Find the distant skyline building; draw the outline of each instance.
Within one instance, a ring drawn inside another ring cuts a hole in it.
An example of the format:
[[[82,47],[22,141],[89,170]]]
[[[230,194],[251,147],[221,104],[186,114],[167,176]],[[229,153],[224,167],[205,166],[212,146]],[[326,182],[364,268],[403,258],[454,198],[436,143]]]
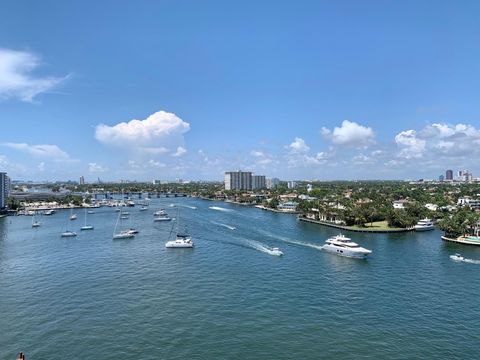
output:
[[[0,209],[2,209],[6,207],[7,199],[10,193],[10,188],[11,184],[10,183],[10,179],[7,174],[8,173],[2,172],[0,172]]]
[[[454,180],[453,179],[453,171],[451,170],[446,170],[446,173],[445,180],[450,181]]]
[[[266,189],[266,177],[263,175],[253,175],[252,178],[252,190]]]
[[[252,190],[252,172],[245,172],[240,170],[235,172],[225,172],[224,182],[225,186],[225,190]]]
[[[79,180],[79,184],[82,185],[86,184],[85,183],[85,181],[84,176],[80,176]]]
[[[267,178],[266,181],[266,188],[268,189],[272,189],[276,187],[280,184],[280,179],[276,178]]]
[[[288,181],[287,184],[288,189],[293,189],[297,188],[298,184],[296,181]]]
[[[439,176],[439,181],[442,182],[445,180],[445,177],[442,175]]]

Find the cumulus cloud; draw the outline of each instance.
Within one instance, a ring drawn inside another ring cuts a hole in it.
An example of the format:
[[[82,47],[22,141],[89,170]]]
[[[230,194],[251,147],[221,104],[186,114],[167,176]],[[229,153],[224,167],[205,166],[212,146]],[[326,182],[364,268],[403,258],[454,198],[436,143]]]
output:
[[[37,95],[50,91],[64,81],[67,77],[36,76],[31,73],[41,65],[41,59],[36,55],[30,52],[0,48],[0,99],[9,99],[14,98],[31,103]]]
[[[297,153],[297,154],[301,153],[305,153],[309,151],[311,149],[310,148],[305,142],[302,138],[296,137],[295,137],[294,141],[287,147],[290,149],[291,153]]]
[[[426,142],[424,139],[418,138],[415,130],[408,130],[401,132],[395,136],[395,141],[400,150],[399,156],[405,158],[418,158],[422,157],[426,147]]]
[[[63,150],[56,145],[48,144],[31,145],[26,143],[3,143],[2,145],[13,149],[28,153],[32,155],[37,157],[50,158],[56,160],[69,160],[70,156]]]
[[[184,147],[180,146],[176,149],[175,153],[172,154],[172,156],[177,157],[183,156],[187,151]]]
[[[357,148],[362,148],[366,147],[374,142],[375,135],[372,128],[363,126],[351,121],[344,120],[340,127],[335,127],[332,131],[322,126],[321,132],[322,136],[331,140],[334,144],[341,145],[351,146]]]
[[[156,161],[152,159],[151,158],[148,162],[148,164],[150,167],[157,168],[162,168],[166,167],[166,164],[162,163],[158,161]]]
[[[190,125],[175,114],[163,111],[159,111],[142,120],[132,120],[128,122],[122,122],[112,126],[101,124],[96,127],[95,134],[95,138],[99,141],[105,144],[120,147],[125,147],[129,149],[145,152],[151,154],[159,154],[171,151],[167,149],[177,149],[177,153],[180,146],[183,150],[184,139],[183,135],[190,130]]]
[[[404,158],[425,158],[432,157],[445,159],[462,158],[466,160],[475,156],[480,155],[480,131],[471,125],[461,124],[452,125],[443,123],[435,123],[428,125],[419,131],[411,129],[401,132],[395,136],[395,141],[400,150],[398,156]]]

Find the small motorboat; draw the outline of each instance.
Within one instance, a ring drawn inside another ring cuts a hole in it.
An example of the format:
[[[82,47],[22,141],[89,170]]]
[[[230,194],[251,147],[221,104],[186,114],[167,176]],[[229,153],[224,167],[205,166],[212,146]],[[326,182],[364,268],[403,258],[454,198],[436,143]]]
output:
[[[77,215],[76,214],[72,214],[69,218],[71,220],[76,220],[77,219]]]
[[[277,247],[272,247],[270,250],[270,254],[276,256],[282,256],[284,255],[282,251]]]
[[[114,241],[116,239],[126,239],[133,238],[136,236],[128,230],[124,230],[119,233],[114,234],[113,237]]]
[[[81,231],[88,230],[93,230],[94,228],[94,226],[90,225],[85,225],[81,227]]]
[[[464,261],[465,259],[464,257],[457,253],[453,255],[450,255],[450,259],[452,259],[454,261]]]

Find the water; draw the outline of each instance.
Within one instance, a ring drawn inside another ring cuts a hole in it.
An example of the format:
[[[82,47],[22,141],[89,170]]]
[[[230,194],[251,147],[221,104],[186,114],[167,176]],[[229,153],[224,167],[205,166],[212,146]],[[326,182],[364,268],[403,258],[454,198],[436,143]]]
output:
[[[0,359],[13,359],[20,350],[26,352],[28,359],[346,359],[404,359],[408,358],[471,359],[480,357],[480,267],[468,263],[452,261],[448,256],[457,252],[470,259],[480,259],[480,248],[448,244],[440,241],[440,231],[384,235],[348,233],[361,245],[373,250],[373,256],[367,261],[344,258],[322,252],[320,248],[327,237],[336,234],[337,230],[297,221],[295,217],[230,204],[192,199],[152,199],[149,210],[130,209],[133,226],[141,230],[134,240],[112,240],[112,234],[118,213],[109,208],[98,209],[89,219],[96,230],[80,232],[84,215],[80,210],[74,228],[79,235],[75,238],[59,238],[70,212],[64,211],[49,217],[41,217],[42,227],[32,230],[30,217],[0,218]],[[163,207],[174,217],[179,208],[182,223],[187,224],[196,244],[196,249],[165,249],[164,244],[170,232],[172,223],[153,222],[153,211]],[[272,256],[263,250],[278,246],[284,253],[283,257]]]

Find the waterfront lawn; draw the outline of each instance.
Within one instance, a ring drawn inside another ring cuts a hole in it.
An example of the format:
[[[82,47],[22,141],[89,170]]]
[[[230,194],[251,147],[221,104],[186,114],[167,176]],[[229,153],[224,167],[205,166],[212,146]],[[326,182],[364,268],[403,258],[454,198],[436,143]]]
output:
[[[365,227],[357,226],[358,225],[350,226],[346,226],[346,228],[354,230],[361,230],[378,231],[399,230],[403,230],[403,228],[396,228],[390,227],[389,228],[388,223],[385,219],[384,221],[379,221],[365,224]]]

